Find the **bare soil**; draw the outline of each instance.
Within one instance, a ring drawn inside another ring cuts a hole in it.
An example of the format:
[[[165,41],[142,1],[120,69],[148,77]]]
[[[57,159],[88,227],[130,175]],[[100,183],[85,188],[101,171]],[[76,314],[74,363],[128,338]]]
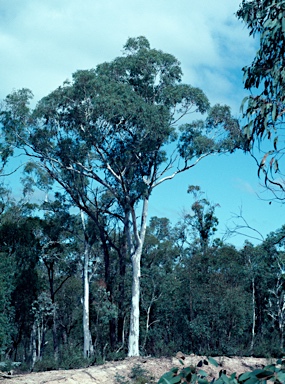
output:
[[[193,365],[197,365],[197,363],[206,357],[197,355],[184,356],[179,352],[175,357],[171,358],[141,358],[128,358],[122,361],[107,362],[103,365],[93,366],[84,369],[68,370],[61,370],[8,376],[4,373],[0,373],[0,380],[1,384],[62,384],[66,383],[73,384],[85,383],[83,384],[94,383],[107,384],[118,383],[118,375],[121,379],[121,383],[131,381],[130,377],[132,369],[135,365],[139,365],[143,369],[147,371],[154,379],[149,382],[156,383],[163,374],[174,367],[181,367],[179,359],[183,358],[184,366]],[[211,365],[203,366],[203,370],[207,371],[211,377],[217,377],[220,370],[226,370],[227,374],[236,372],[238,375],[244,372],[253,370],[275,362],[274,358],[271,360],[263,358],[245,357],[217,357],[215,358],[220,365],[218,368]]]

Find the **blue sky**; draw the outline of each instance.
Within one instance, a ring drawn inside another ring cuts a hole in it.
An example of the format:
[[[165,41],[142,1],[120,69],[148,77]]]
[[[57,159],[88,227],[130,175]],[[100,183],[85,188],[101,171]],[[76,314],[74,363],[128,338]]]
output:
[[[239,109],[242,99],[246,94],[243,89],[241,68],[250,63],[256,51],[255,41],[248,36],[248,32],[234,14],[239,6],[240,0],[84,0],[50,0],[46,1],[32,0],[0,0],[0,100],[14,89],[26,87],[33,91],[36,101],[57,87],[77,69],[91,68],[102,62],[111,60],[120,55],[127,38],[143,35],[147,37],[153,47],[175,55],[180,60],[184,74],[183,81],[201,88],[208,96],[212,104],[219,103],[231,105],[233,116],[239,117]],[[150,214],[169,217],[173,223],[178,219],[183,208],[188,210],[192,202],[187,192],[188,184],[200,185],[211,202],[220,204],[216,212],[220,222],[220,236],[225,231],[225,225],[234,226],[233,216],[239,213],[241,208],[244,216],[249,224],[265,235],[283,225],[284,207],[277,203],[269,204],[270,194],[266,193],[260,185],[255,164],[251,158],[241,153],[228,156],[217,156],[206,159],[188,172],[158,187],[154,193],[150,205]],[[240,247],[246,239],[240,235],[228,240]],[[12,181],[14,193],[19,183],[19,174]]]

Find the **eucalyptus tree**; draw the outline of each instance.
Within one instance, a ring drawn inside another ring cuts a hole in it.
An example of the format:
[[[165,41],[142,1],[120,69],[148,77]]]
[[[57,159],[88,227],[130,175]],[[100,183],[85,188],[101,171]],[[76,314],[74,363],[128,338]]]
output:
[[[192,237],[192,240],[197,247],[204,251],[209,247],[211,238],[217,230],[218,223],[218,219],[215,215],[215,210],[220,204],[212,204],[204,197],[204,193],[199,186],[190,185],[187,192],[193,195],[194,201],[189,212],[188,211],[184,212],[182,219],[179,224],[177,228],[182,238],[179,240],[186,240],[189,235]],[[190,245],[193,247],[193,244]]]
[[[109,193],[117,208],[108,212],[120,218],[128,245],[128,251],[132,261],[133,280],[129,337],[129,356],[139,355],[139,330],[140,264],[146,229],[149,199],[154,188],[195,166],[203,158],[214,153],[231,152],[244,146],[244,139],[237,120],[232,118],[229,107],[217,105],[211,108],[206,95],[198,88],[182,83],[182,73],[179,61],[173,55],[151,48],[146,37],[129,38],[124,48],[123,55],[108,63],[104,63],[91,70],[80,70],[73,74],[73,78],[42,99],[32,111],[29,106],[32,95],[31,91],[24,89],[11,93],[5,100],[1,115],[1,120],[8,150],[14,146],[22,149],[38,169],[46,171],[71,197],[75,204],[93,220],[94,190],[99,184]],[[184,124],[177,130],[182,118],[187,119],[191,112],[203,114],[208,113],[205,121],[197,120]]]
[[[264,176],[265,183],[273,192],[277,198],[284,200],[284,166],[283,162],[284,150],[284,138],[282,132],[284,128],[285,94],[285,2],[281,0],[243,0],[237,13],[238,18],[244,22],[249,30],[249,34],[255,37],[258,43],[258,49],[251,64],[243,68],[244,76],[244,87],[250,91],[250,95],[244,98],[242,106],[247,123],[244,128],[253,155],[256,159],[258,167],[258,174]],[[254,155],[255,148],[261,149],[260,154]]]

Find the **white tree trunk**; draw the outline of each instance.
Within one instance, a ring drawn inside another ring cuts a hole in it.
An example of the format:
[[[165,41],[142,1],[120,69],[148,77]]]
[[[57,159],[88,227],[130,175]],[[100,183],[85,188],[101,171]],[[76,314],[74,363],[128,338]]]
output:
[[[129,339],[128,356],[139,356],[139,321],[140,311],[139,307],[140,301],[140,268],[141,252],[141,248],[132,256],[132,298],[131,307],[130,324]]]
[[[89,278],[88,273],[89,257],[89,253],[87,244],[85,244],[84,258],[83,273],[83,333],[84,339],[83,354],[85,358],[90,357],[90,348],[91,342],[90,338],[89,319]]]
[[[91,348],[92,342],[89,324],[89,246],[85,238],[84,247],[83,273],[83,340],[84,338],[83,345],[83,355],[85,359],[91,356]],[[81,217],[84,234],[85,237],[86,228],[83,211],[81,209]]]
[[[140,302],[140,280],[141,258],[145,236],[146,228],[146,223],[148,211],[148,198],[145,198],[143,204],[141,219],[140,231],[138,231],[136,220],[136,215],[134,209],[131,211],[132,217],[132,222],[134,242],[135,246],[134,247],[135,250],[132,255],[132,299],[131,303],[130,326],[129,332],[128,357],[139,356],[139,332]]]
[[[31,355],[32,359],[31,366],[31,371],[33,371],[35,363],[37,362],[37,353],[36,336],[36,329],[37,327],[35,321],[33,324],[31,335]]]

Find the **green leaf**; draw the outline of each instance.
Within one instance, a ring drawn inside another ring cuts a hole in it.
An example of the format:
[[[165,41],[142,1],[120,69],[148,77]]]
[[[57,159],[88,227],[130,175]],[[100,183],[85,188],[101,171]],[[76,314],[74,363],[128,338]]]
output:
[[[276,118],[277,106],[275,102],[272,107],[272,121],[275,122],[276,120]]]
[[[194,373],[195,371],[194,372],[193,367],[185,367],[187,368],[183,368],[183,369],[180,374],[181,375],[182,373],[184,377],[186,377],[190,374]]]
[[[264,124],[263,122],[264,125],[264,128],[267,129],[268,116],[267,114],[264,120]]]
[[[219,365],[219,363],[213,358],[209,356],[208,359],[209,362],[216,367],[220,366]]]
[[[274,144],[273,142],[274,146],[274,149],[277,150],[277,147],[278,137],[277,135],[274,139]]]
[[[208,384],[208,380],[202,378],[198,378],[198,383],[201,384]]]
[[[236,377],[236,372],[232,373],[230,376],[231,380],[235,379]]]
[[[198,371],[198,374],[202,376],[203,377],[207,377],[208,375],[209,374],[205,371],[201,369]]]
[[[224,382],[222,378],[220,377],[214,381],[213,382],[213,383],[218,384],[224,384]]]
[[[281,372],[278,372],[276,376],[277,376],[278,380],[282,383],[282,382],[285,383],[285,372],[283,371],[279,371]]]
[[[253,377],[249,379],[244,383],[247,384],[259,384],[257,383],[261,384],[259,379],[255,377]]]
[[[230,379],[228,377],[228,375],[227,377],[224,373],[220,376],[220,380],[221,379],[223,383],[228,384],[230,384]]]
[[[172,372],[171,371],[166,373],[159,379],[158,384],[174,384],[179,383],[181,382],[181,378],[180,375],[176,375]]]
[[[258,373],[257,372],[256,377],[260,379],[266,379],[264,378],[268,379],[271,378],[274,374],[275,373],[269,370],[261,370],[263,371]]]
[[[252,372],[246,372],[242,374],[241,374],[239,378],[240,381],[245,381],[251,376]]]
[[[285,33],[285,18],[283,15],[282,20],[282,31],[284,35]]]
[[[279,165],[277,160],[275,160],[274,163],[274,167],[275,173],[277,173],[279,169]]]
[[[244,98],[242,101],[240,108],[240,112],[243,113],[244,104],[246,103],[249,97],[247,96],[245,97]]]
[[[264,28],[271,27],[272,21],[270,18],[266,20],[263,26]]]

